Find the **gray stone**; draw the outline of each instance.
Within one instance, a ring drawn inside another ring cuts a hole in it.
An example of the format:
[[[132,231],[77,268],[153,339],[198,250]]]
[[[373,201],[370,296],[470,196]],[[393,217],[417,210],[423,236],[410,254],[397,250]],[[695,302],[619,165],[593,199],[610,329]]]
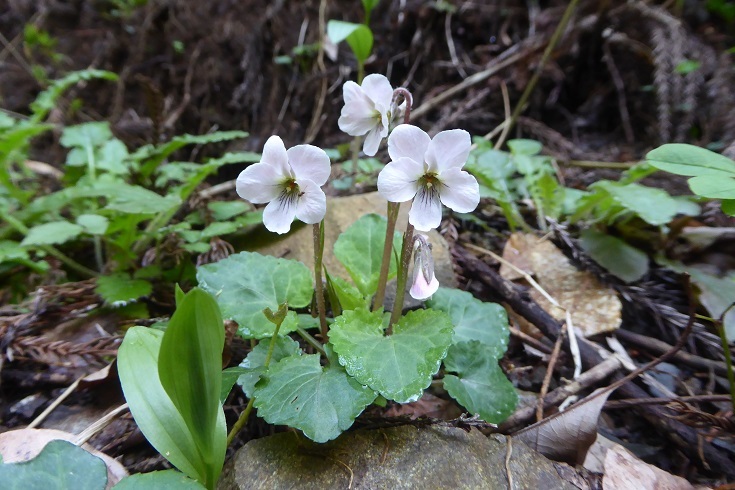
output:
[[[325,251],[323,261],[329,273],[349,280],[349,275],[332,253],[332,247],[339,235],[364,214],[375,213],[385,216],[387,203],[385,199],[376,192],[371,193],[333,198],[328,200],[325,218]],[[291,231],[276,242],[270,241],[265,245],[261,245],[261,240],[254,240],[245,248],[269,255],[297,260],[306,264],[309,268],[313,269],[313,227],[294,222]],[[428,235],[435,263],[435,274],[442,287],[457,287],[457,282],[448,245],[438,232],[432,230]],[[407,224],[409,204],[402,204],[395,230],[404,233]],[[391,305],[395,290],[395,285],[388,288],[386,305]],[[412,298],[406,293],[407,306],[418,306],[418,302],[411,302]],[[266,236],[260,234],[259,238],[278,238],[274,233]],[[408,289],[411,285],[409,275]]]
[[[326,444],[316,444],[291,431],[251,441],[241,448],[225,466],[218,486],[218,490],[270,489],[399,489],[509,489],[506,461],[509,447],[503,436],[487,437],[477,430],[466,432],[458,428],[436,427],[418,429],[412,426],[399,427],[349,432]],[[556,471],[554,464],[519,441],[513,440],[508,464],[514,489],[571,489],[576,488],[561,478]]]

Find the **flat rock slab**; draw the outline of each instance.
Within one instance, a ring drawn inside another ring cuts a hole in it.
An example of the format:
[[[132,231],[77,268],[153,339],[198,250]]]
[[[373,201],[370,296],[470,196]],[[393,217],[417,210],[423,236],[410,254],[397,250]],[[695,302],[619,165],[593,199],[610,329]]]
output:
[[[293,432],[289,432],[251,441],[238,451],[235,456],[225,467],[218,486],[218,490],[283,489],[453,489],[510,489],[506,464],[509,448],[505,438],[501,436],[487,437],[475,429],[468,433],[458,428],[434,427],[418,429],[412,425],[391,428],[348,432],[326,444],[316,444]],[[510,456],[507,466],[510,470],[513,489],[572,489],[576,488],[559,476],[553,463],[515,439],[510,448]]]

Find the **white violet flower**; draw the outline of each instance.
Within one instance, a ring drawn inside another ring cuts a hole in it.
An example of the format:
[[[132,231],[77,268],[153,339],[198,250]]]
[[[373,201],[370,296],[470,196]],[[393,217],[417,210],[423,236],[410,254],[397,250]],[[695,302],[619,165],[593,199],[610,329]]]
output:
[[[441,207],[442,203],[456,212],[464,213],[473,211],[479,203],[479,185],[474,177],[462,169],[468,157],[471,144],[469,132],[457,129],[440,132],[432,139],[420,128],[405,123],[396,127],[388,138],[388,149],[391,160],[378,175],[378,191],[390,202],[404,202],[414,198],[409,215],[409,221],[418,231],[428,231],[440,225],[442,214]]]
[[[308,224],[314,224],[323,220],[326,210],[326,197],[321,188],[329,177],[331,170],[329,158],[324,150],[311,145],[299,145],[286,150],[282,139],[277,136],[271,136],[264,145],[261,161],[248,167],[240,173],[236,181],[236,190],[239,196],[255,204],[268,203],[263,214],[264,225],[270,231],[281,234],[289,232],[294,217]]]
[[[414,238],[414,262],[412,286],[408,292],[414,299],[421,300],[429,299],[438,289],[439,283],[435,276],[433,259],[431,251],[431,245],[426,237],[422,235],[416,235]]]
[[[380,74],[372,74],[365,77],[360,85],[352,81],[347,81],[343,86],[343,95],[345,104],[342,110],[338,123],[340,130],[352,136],[366,135],[363,147],[364,153],[369,156],[373,156],[377,153],[381,140],[388,135],[390,118],[390,111],[393,98],[393,90],[387,78]]]

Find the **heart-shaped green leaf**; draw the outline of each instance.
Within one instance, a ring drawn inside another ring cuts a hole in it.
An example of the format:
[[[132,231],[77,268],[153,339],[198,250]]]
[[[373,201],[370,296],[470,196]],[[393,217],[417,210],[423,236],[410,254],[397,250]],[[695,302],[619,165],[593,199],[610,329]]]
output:
[[[393,335],[385,337],[383,330],[382,315],[378,312],[372,313],[364,309],[345,312],[336,319],[330,330],[330,339],[342,365],[356,380],[374,389],[386,398],[402,403],[417,400],[429,385],[433,375],[437,372],[451,342],[453,329],[451,320],[446,313],[435,310],[419,310],[410,312],[394,325]]]
[[[239,367],[244,370],[236,381],[242,388],[247,397],[251,399],[256,384],[265,370],[264,365],[271,340],[269,337],[261,340],[242,362]],[[284,358],[301,355],[301,350],[299,344],[289,337],[283,336],[279,336],[276,340],[271,358],[271,363],[277,362]]]
[[[270,365],[267,374],[256,384],[254,392],[255,400],[254,405],[258,410],[258,414],[271,424],[286,425],[300,429],[309,439],[321,443],[335,438],[353,424],[355,418],[376,398],[375,391],[363,386],[352,378],[338,365],[321,366],[319,354],[288,357]]]
[[[507,311],[500,304],[483,302],[477,299],[469,292],[448,288],[440,288],[427,303],[427,306],[447,313],[450,317],[454,326],[453,342],[456,343],[464,341],[475,340],[482,342],[491,348],[494,356],[498,358],[502,356],[507,349],[509,338]]]
[[[276,311],[281,303],[286,302],[289,307],[298,308],[306,306],[310,303],[314,291],[311,273],[307,267],[301,262],[267,256],[251,252],[241,252],[218,262],[206,265],[198,268],[197,277],[200,287],[215,296],[224,317],[236,321],[239,326],[239,334],[245,338],[261,338],[271,336],[274,331],[274,325],[268,321],[262,311],[266,308]],[[296,316],[292,311],[282,325],[279,334],[284,335],[295,330],[298,324]]]
[[[360,218],[339,236],[334,245],[334,255],[345,267],[357,287],[364,296],[369,296],[376,293],[382,258],[387,225],[387,218],[376,214],[367,214]],[[396,263],[392,253],[388,279],[396,276]],[[394,233],[393,248],[400,251],[401,243],[401,237],[399,233]]]
[[[457,376],[447,374],[444,378],[444,386],[448,393],[471,413],[480,415],[483,420],[492,423],[500,423],[511,414],[515,408],[518,398],[517,393],[498,365],[497,359],[492,355],[492,350],[486,345],[478,341],[469,341],[452,345],[444,361],[445,369],[449,372],[456,372]]]
[[[0,464],[0,481],[4,490],[28,490],[45,489],[72,490],[103,490],[107,483],[107,469],[105,463],[99,458],[70,442],[61,440],[55,440],[48,443],[37,457],[27,462]]]
[[[225,336],[222,318],[216,302],[209,294],[195,287],[180,300],[164,334],[159,352],[158,371],[161,383],[184,420],[206,464],[207,474],[204,483],[208,486],[215,485],[225,459],[227,433],[219,419],[224,419],[222,407],[219,400],[222,381],[222,354]]]

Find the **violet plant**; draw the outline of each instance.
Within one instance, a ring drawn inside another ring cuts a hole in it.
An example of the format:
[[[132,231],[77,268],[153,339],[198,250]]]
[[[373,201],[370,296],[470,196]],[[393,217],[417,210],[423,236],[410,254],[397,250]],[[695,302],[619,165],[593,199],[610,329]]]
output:
[[[463,169],[470,151],[470,135],[462,130],[443,131],[432,138],[410,122],[411,95],[404,88],[385,90],[391,85],[383,75],[369,75],[361,86],[346,82],[340,127],[350,134],[367,134],[365,152],[375,152],[386,135],[390,161],[378,176],[378,191],[387,200],[386,215],[370,214],[361,217],[333,243],[334,254],[347,271],[352,282],[324,268],[324,217],[329,204],[321,188],[330,178],[330,161],[325,151],[312,145],[300,145],[287,149],[278,135],[267,139],[260,161],[244,169],[235,182],[238,195],[254,204],[266,204],[262,220],[267,229],[280,235],[290,231],[294,218],[313,226],[314,254],[312,269],[297,261],[243,251],[197,269],[198,288],[186,295],[177,294],[178,309],[164,335],[147,334],[140,326],[130,330],[120,350],[121,381],[135,418],[153,445],[184,473],[211,488],[223,456],[222,404],[236,382],[250,400],[226,438],[229,444],[254,410],[270,424],[291,426],[318,443],[339,437],[370,404],[416,402],[432,383],[439,384],[470,413],[494,424],[502,421],[515,409],[517,394],[497,363],[508,347],[508,316],[501,305],[479,301],[467,292],[440,287],[435,274],[429,237],[413,231],[428,232],[440,225],[443,205],[460,213],[472,212],[480,201],[478,182]],[[254,347],[240,366],[221,371],[211,353],[222,348],[221,318],[235,320],[240,337],[252,340]],[[185,398],[195,392],[175,380],[189,376],[198,382],[203,410],[196,410]],[[412,201],[404,234],[395,232],[400,204]],[[395,278],[396,292],[391,311],[385,311],[386,283]],[[426,307],[404,312],[405,290]],[[134,372],[158,364],[158,378]],[[202,421],[218,434],[209,438],[201,431]],[[404,121],[390,130],[397,115]],[[207,382],[216,370],[215,385]],[[199,352],[207,359],[193,362]],[[173,411],[169,421],[162,409]],[[412,285],[407,283],[413,262]],[[146,384],[156,384],[156,389],[146,390]]]

